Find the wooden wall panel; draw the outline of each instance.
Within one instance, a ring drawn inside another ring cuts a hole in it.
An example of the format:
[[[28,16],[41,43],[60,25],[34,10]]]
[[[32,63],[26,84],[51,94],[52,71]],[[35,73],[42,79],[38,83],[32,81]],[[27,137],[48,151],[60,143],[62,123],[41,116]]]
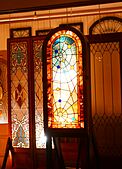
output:
[[[8,124],[0,124],[0,168],[2,164],[5,151],[7,141],[8,137]]]

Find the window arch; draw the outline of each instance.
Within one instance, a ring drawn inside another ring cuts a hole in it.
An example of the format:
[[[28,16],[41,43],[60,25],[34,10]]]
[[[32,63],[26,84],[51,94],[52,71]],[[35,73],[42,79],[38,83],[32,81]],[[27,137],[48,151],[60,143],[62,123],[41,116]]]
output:
[[[111,33],[122,32],[122,19],[114,16],[107,16],[102,18],[100,19],[99,19],[95,22],[93,23],[89,29],[89,33],[90,35],[95,34],[100,34]]]
[[[44,95],[44,116],[45,128],[70,128],[74,129],[84,128],[85,112],[84,98],[85,93],[86,83],[84,77],[86,72],[83,70],[87,70],[85,66],[86,47],[85,40],[83,36],[80,32],[73,28],[68,26],[63,26],[56,28],[50,32],[49,36],[45,39],[43,47],[43,77],[44,83],[43,87]]]

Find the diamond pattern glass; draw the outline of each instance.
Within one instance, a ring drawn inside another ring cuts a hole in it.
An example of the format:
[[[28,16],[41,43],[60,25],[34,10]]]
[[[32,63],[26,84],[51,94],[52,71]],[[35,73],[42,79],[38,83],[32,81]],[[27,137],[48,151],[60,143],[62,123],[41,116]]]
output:
[[[12,138],[13,142],[12,143],[14,147],[29,148],[29,123],[28,96],[28,55],[27,51],[28,45],[27,47],[27,42],[12,42],[14,43],[10,43],[10,64],[11,84],[11,116],[12,134]]]
[[[107,42],[105,43],[100,43],[90,44],[91,64],[91,80],[92,102],[92,108],[93,120],[94,128],[96,135],[96,139],[98,142],[98,147],[100,154],[110,155],[115,156],[121,156],[122,148],[122,142],[120,141],[121,133],[120,135],[122,128],[122,116],[121,95],[121,90],[120,59],[120,53],[119,42]]]

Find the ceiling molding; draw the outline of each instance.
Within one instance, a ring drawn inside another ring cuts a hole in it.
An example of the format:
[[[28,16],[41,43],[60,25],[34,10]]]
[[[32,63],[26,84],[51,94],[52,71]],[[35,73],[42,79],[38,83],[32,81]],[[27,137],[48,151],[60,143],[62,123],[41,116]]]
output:
[[[26,21],[41,20],[45,20],[50,18],[51,19],[63,18],[67,17],[65,18],[84,16],[96,15],[105,14],[118,13],[122,13],[122,3],[120,2],[116,3],[115,2],[113,7],[113,3],[108,4],[104,4],[98,5],[87,6],[68,8],[67,9],[65,8],[54,10],[56,9],[41,11],[27,12],[21,13],[23,12],[17,13],[16,13],[0,15],[0,24],[7,23]]]
[[[0,14],[6,14],[11,13],[24,12],[42,10],[46,10],[60,8],[72,7],[83,6],[89,5],[102,4],[118,2],[121,2],[121,0],[63,0],[59,1],[55,0],[46,0],[42,1],[38,0],[9,0],[5,0],[0,3]]]

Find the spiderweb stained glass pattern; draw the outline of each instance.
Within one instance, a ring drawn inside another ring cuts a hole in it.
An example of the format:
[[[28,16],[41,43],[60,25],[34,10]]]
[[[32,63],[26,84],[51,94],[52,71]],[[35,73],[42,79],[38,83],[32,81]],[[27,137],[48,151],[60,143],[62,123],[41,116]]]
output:
[[[77,128],[84,127],[83,103],[83,76],[82,55],[82,46],[81,42],[79,38],[76,34],[71,31],[67,30],[61,30],[54,34],[48,42],[47,51],[47,68],[48,90],[47,92],[48,96],[48,126],[54,128]]]
[[[12,138],[13,142],[12,143],[14,147],[18,147],[29,148],[29,121],[28,102],[28,67],[27,60],[28,62],[27,55],[28,57],[27,48],[27,42],[14,42],[10,44],[10,60],[11,66],[10,64],[11,83],[11,115],[12,133]]]
[[[45,148],[46,146],[46,137],[44,135],[43,117],[43,96],[42,79],[42,48],[43,40],[36,40],[33,42],[34,60],[34,72],[35,88],[35,117],[36,133],[36,147],[39,148]]]

